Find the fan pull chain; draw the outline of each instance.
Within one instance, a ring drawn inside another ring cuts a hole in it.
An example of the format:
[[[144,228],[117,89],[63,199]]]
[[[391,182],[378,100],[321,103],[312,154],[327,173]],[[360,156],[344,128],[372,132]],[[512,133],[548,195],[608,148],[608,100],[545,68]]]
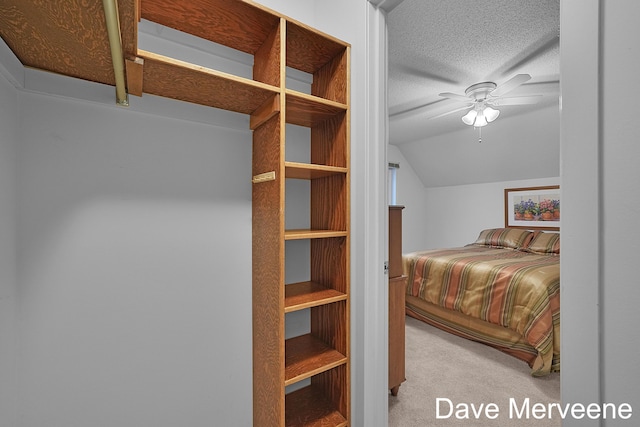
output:
[[[481,131],[482,127],[478,127],[479,133],[479,141],[477,142],[481,143],[482,141]]]

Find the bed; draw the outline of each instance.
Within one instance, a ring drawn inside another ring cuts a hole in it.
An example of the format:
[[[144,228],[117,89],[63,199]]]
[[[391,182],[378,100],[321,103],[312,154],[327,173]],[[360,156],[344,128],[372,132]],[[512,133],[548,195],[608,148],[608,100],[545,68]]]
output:
[[[511,228],[484,229],[476,241],[463,247],[419,251],[402,255],[404,272],[407,276],[406,309],[408,315],[460,336],[487,344],[527,362],[533,376],[544,376],[560,370],[560,306],[559,283],[560,234]]]

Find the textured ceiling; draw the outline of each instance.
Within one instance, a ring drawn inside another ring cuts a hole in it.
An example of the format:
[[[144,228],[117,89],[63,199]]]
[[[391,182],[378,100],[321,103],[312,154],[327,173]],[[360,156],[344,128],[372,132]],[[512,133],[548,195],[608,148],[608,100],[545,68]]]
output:
[[[558,103],[559,89],[559,0],[404,0],[388,14],[389,42],[389,83],[390,143],[400,144],[460,129],[465,126],[460,119],[464,111],[435,118],[434,117],[460,107],[459,103],[438,96],[442,91],[463,94],[467,87],[477,82],[492,81],[499,85],[519,73],[530,74],[533,79],[508,94],[514,95],[543,94],[541,102],[533,106],[501,106],[501,117],[518,114]]]

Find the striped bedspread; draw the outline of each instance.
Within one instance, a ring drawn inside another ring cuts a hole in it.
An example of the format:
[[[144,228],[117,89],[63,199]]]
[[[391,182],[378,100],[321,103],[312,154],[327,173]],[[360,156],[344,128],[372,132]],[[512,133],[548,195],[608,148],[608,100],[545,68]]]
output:
[[[501,249],[484,246],[472,245],[465,247],[416,252],[404,255],[407,276],[407,294],[414,296],[444,308],[511,329],[524,337],[525,341],[539,352],[532,375],[545,375],[559,367],[559,324],[560,320],[559,271],[559,255],[539,255],[512,249]]]

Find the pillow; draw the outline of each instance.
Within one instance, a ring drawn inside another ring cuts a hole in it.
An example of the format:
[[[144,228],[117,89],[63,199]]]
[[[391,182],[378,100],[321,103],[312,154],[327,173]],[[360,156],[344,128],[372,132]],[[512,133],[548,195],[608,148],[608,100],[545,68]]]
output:
[[[518,249],[527,246],[533,236],[532,232],[524,229],[508,228],[495,228],[493,229],[487,229],[482,231],[477,239],[473,244],[477,245],[494,247],[499,248],[509,248]]]
[[[560,233],[539,233],[533,238],[529,244],[525,249],[526,251],[538,254],[560,254]]]

